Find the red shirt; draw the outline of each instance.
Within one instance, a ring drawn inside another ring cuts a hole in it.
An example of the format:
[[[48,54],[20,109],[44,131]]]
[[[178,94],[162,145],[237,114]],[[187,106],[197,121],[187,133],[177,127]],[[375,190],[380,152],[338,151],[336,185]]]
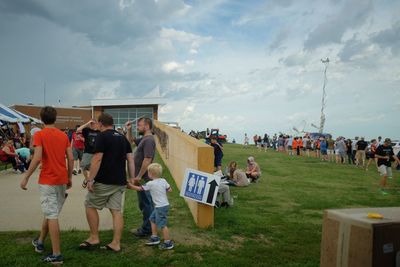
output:
[[[84,138],[82,134],[83,133],[78,133],[74,132],[72,136],[72,141],[73,147],[77,149],[82,150],[84,149]]]
[[[46,128],[36,133],[35,132],[34,145],[36,147],[43,147],[42,157],[41,164],[42,162],[42,167],[39,178],[39,184],[54,185],[62,185],[68,183],[68,174],[66,164],[66,151],[70,144],[67,135],[61,131],[55,128]]]

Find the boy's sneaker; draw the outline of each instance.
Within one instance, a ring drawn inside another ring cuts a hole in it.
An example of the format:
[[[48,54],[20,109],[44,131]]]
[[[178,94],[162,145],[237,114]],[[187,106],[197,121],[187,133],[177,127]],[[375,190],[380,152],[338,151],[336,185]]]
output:
[[[174,248],[174,244],[173,241],[169,240],[171,241],[163,242],[164,243],[160,244],[159,249],[164,250],[169,250]]]
[[[146,242],[146,246],[147,245],[151,246],[156,245],[160,243],[160,238],[157,236],[151,236],[150,239]]]
[[[39,253],[45,252],[44,251],[44,245],[43,243],[39,243],[39,242],[38,238],[36,238],[32,240],[32,244],[35,248],[35,251]]]
[[[52,254],[49,254],[49,255],[43,258],[43,262],[48,262],[54,264],[63,264],[63,256],[61,254],[56,256]]]
[[[77,175],[77,172],[74,168],[73,173],[73,175]]]

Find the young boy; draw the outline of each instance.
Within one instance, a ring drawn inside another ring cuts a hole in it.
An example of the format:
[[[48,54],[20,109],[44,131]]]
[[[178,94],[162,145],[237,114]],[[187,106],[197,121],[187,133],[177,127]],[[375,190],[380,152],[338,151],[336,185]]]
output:
[[[221,169],[223,154],[223,148],[221,144],[219,143],[218,142],[216,137],[214,136],[209,140],[211,141],[210,145],[214,148],[214,163],[215,171],[220,171]]]
[[[52,245],[52,252],[42,260],[53,264],[63,264],[63,259],[60,248],[60,232],[58,218],[67,195],[66,192],[72,185],[71,179],[73,166],[73,159],[72,150],[67,135],[54,126],[57,116],[56,110],[52,107],[47,106],[41,109],[40,115],[41,119],[45,125],[44,129],[36,133],[34,139],[34,155],[28,170],[20,184],[20,186],[23,190],[27,190],[27,185],[30,177],[41,162],[42,166],[39,178],[39,186],[41,206],[44,216],[40,236],[32,241],[34,247],[36,252],[40,253],[44,252],[44,242],[49,232]],[[66,167],[66,158],[68,163]]]
[[[171,192],[172,190],[166,179],[160,178],[162,174],[162,166],[157,163],[153,163],[148,166],[148,175],[151,180],[144,185],[140,186],[128,182],[128,188],[138,191],[149,191],[153,200],[155,207],[149,219],[151,223],[152,234],[150,238],[146,244],[151,246],[155,245],[160,244],[160,239],[157,233],[157,228],[162,229],[164,239],[164,243],[163,243],[158,247],[163,250],[167,250],[172,249],[174,245],[169,236],[169,231],[167,225],[167,217],[169,208],[169,204],[167,196],[167,192]]]

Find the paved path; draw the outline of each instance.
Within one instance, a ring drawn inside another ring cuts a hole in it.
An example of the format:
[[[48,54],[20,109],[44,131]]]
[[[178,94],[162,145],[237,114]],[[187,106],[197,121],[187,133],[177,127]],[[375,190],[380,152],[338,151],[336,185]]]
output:
[[[19,184],[22,178],[22,174],[16,174],[12,171],[9,170],[0,172],[0,231],[12,231],[39,230],[43,217],[40,206],[39,198],[39,194],[37,182],[39,172],[38,171],[32,175],[29,182],[27,191],[20,189]],[[89,230],[84,209],[84,201],[87,190],[82,188],[81,184],[83,180],[83,175],[73,176],[73,187],[68,191],[69,195],[65,203],[60,216],[60,226],[62,230],[69,230],[73,229],[82,230]],[[111,215],[108,209],[104,209],[99,212],[100,220],[100,230],[112,229],[112,220]]]

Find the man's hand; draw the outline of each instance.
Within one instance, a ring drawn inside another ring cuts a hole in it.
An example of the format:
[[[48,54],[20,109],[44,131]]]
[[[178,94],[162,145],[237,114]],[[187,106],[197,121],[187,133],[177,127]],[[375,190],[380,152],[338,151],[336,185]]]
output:
[[[128,121],[125,123],[125,127],[127,130],[131,130],[132,126],[132,121]]]
[[[20,184],[21,189],[23,190],[27,190],[27,186],[29,179],[30,178],[24,177]]]
[[[94,191],[94,181],[92,180],[88,180],[87,183],[87,187],[88,191],[93,193]]]
[[[67,189],[70,189],[72,186],[72,181],[73,180],[69,179],[67,185]]]
[[[136,185],[140,185],[141,178],[137,177],[133,179],[133,184]]]

